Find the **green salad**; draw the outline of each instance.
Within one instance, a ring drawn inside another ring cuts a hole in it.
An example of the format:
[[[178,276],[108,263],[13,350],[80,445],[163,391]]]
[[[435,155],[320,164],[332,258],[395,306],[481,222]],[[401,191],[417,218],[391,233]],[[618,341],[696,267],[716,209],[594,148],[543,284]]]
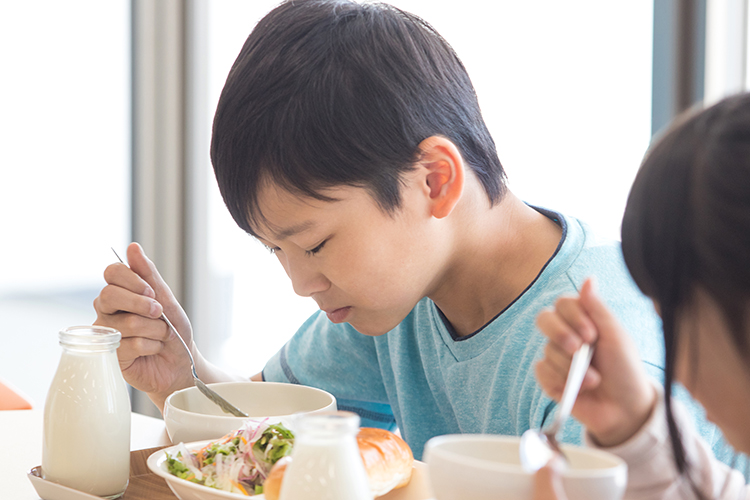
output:
[[[272,466],[280,459],[290,454],[294,443],[294,433],[280,424],[271,424],[248,421],[243,428],[211,443],[199,450],[191,451],[181,442],[174,456],[167,453],[167,466],[170,473],[182,479],[221,490],[244,494],[250,496],[262,493],[262,486]]]

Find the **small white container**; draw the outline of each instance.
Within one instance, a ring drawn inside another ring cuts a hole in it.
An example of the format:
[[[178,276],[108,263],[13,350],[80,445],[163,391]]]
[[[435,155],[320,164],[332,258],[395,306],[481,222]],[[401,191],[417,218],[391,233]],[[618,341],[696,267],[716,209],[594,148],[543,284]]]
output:
[[[122,496],[128,484],[130,459],[130,402],[126,384],[120,370],[116,353],[122,335],[115,329],[95,326],[68,327],[59,333],[59,340],[63,350],[58,368],[47,396],[44,413],[42,464],[42,478],[62,484],[80,491],[110,499]]]
[[[307,415],[300,419],[290,462],[282,480],[279,500],[373,500],[368,479],[356,440],[360,419],[354,412],[336,412]]]

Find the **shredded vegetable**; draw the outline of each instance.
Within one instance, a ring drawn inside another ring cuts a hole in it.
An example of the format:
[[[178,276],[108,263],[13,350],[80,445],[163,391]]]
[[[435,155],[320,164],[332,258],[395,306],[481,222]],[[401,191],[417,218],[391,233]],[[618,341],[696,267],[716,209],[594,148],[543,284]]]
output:
[[[183,443],[179,444],[176,452],[173,456],[167,453],[167,466],[170,473],[185,480],[222,490],[251,496],[262,493],[262,486],[272,466],[280,459],[290,454],[294,441],[294,433],[280,424],[271,424],[248,421],[242,428],[210,443],[200,450],[188,450]]]

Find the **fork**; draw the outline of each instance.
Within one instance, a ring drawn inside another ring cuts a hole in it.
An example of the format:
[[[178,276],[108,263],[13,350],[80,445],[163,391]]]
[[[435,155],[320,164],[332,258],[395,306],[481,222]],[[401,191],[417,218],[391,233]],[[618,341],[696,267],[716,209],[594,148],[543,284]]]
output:
[[[574,355],[560,402],[559,408],[554,420],[543,433],[549,443],[557,452],[562,453],[556,439],[556,435],[569,416],[576,399],[585,374],[592,358],[594,349],[590,344],[584,343]]]
[[[536,430],[530,429],[523,433],[519,447],[519,451],[522,467],[529,472],[533,472],[542,467],[556,454],[566,458],[557,441],[556,435],[569,416],[578,394],[585,374],[593,356],[594,348],[591,344],[584,343],[573,356],[558,410],[552,423],[545,429]]]
[[[242,417],[248,417],[248,414],[234,406],[213,390],[206,385],[198,376],[196,370],[193,356],[185,341],[163,312],[159,318],[164,321],[179,340],[189,356],[194,383],[200,392],[206,396],[210,400],[221,408],[226,413],[230,413],[235,416]],[[120,262],[127,266],[114,249],[112,250]]]

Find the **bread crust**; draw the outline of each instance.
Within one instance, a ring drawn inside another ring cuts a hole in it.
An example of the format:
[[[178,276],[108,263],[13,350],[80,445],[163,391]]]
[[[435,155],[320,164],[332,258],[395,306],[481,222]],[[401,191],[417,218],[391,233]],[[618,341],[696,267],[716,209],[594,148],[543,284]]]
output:
[[[409,483],[413,469],[413,455],[409,446],[398,436],[393,433],[383,429],[373,428],[361,428],[357,436],[360,453],[368,475],[371,489],[375,497],[382,496],[394,489],[402,487]]]
[[[364,465],[369,479],[370,487],[374,497],[379,497],[393,490],[407,485],[412,477],[414,459],[411,449],[400,437],[389,431],[376,428],[361,428],[357,436],[357,442]],[[275,464],[264,484],[264,495],[267,500],[278,500],[280,492],[283,475],[290,461],[288,456]]]
[[[284,457],[275,463],[268,476],[263,484],[263,491],[264,495],[267,500],[278,500],[280,493],[282,479],[287,467],[290,462],[290,457]]]

